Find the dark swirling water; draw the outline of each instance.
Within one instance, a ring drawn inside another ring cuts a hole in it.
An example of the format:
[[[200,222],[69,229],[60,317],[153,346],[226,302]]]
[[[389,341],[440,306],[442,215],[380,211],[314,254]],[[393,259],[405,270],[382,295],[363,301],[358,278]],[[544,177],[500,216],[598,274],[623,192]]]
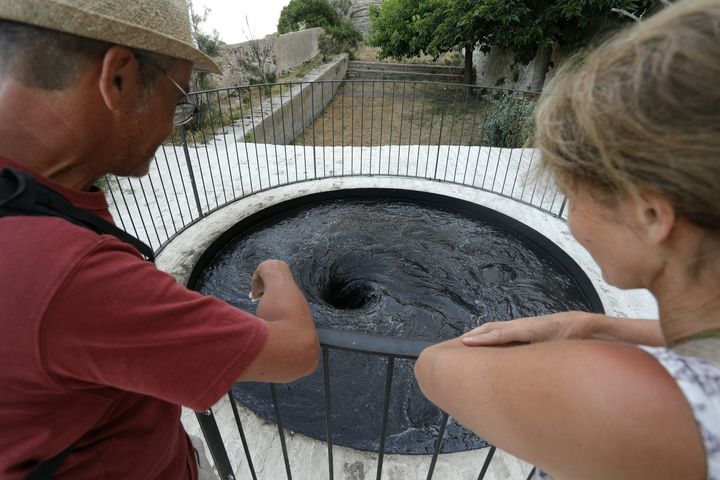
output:
[[[527,242],[486,221],[457,212],[407,201],[343,199],[317,203],[296,209],[254,227],[228,243],[205,269],[196,287],[203,293],[214,295],[246,310],[255,311],[248,297],[251,275],[262,259],[275,258],[287,261],[309,302],[318,326],[400,337],[434,340],[450,339],[489,320],[504,320],[565,310],[590,310],[575,282],[557,262],[538,253]],[[369,450],[378,450],[386,359],[358,353],[330,351],[330,365],[333,436],[334,443]],[[398,360],[393,386],[386,449],[393,453],[432,453],[441,413],[422,396],[412,374],[412,361]],[[292,430],[325,440],[322,364],[314,375],[291,384],[277,386],[284,424]],[[261,384],[240,384],[233,389],[238,400],[266,418],[274,420],[269,387]],[[484,442],[453,422],[448,424],[442,451],[449,452],[482,447]]]

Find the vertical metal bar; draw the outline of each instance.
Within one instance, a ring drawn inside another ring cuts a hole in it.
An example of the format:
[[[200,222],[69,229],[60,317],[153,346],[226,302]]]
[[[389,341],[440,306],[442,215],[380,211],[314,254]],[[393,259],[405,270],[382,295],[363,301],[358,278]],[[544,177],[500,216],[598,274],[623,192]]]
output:
[[[225,148],[228,170],[228,176],[230,183],[232,194],[233,201],[236,197],[234,182],[233,183],[232,168],[230,162],[228,145],[227,144],[227,136],[224,131],[225,127],[225,120],[222,108],[222,103],[220,97],[220,91],[216,91],[216,97],[219,111],[220,123],[220,127],[223,132],[223,141]],[[225,91],[226,95],[228,93]]]
[[[204,129],[204,125],[200,125],[200,135],[202,138],[202,144],[205,151],[205,157],[207,158],[207,162],[213,194],[215,201],[215,207],[219,206],[218,192],[216,186],[208,146],[208,141]],[[209,96],[205,95],[205,103],[207,106],[207,114],[210,118],[208,124],[210,125],[211,129],[214,128],[212,120],[212,113],[210,106]],[[226,202],[226,196],[224,186],[222,183],[222,177],[220,178],[225,200]],[[215,148],[215,157],[219,160],[217,152],[217,148]],[[208,208],[211,208],[208,201]]]
[[[413,92],[411,105],[410,124],[409,132],[408,137],[408,151],[407,156],[406,171],[404,175],[409,176],[410,157],[410,147],[412,144],[412,131],[415,119],[414,113],[415,109],[415,104],[417,101],[417,82],[413,82]],[[418,139],[417,145],[418,151],[420,143]]]
[[[434,143],[432,138],[435,115],[435,102],[436,86],[434,86],[433,89],[434,90],[433,95],[433,100],[431,104],[432,106],[430,117],[429,131],[428,136],[428,148],[427,152],[426,165],[424,177],[428,177],[429,168],[430,152],[430,146]],[[439,157],[439,151],[438,154]]]
[[[186,133],[185,126],[181,124],[180,128],[180,137],[187,166],[189,173],[191,184],[192,190],[194,195],[196,207],[200,218],[204,217],[200,202],[199,194],[192,166],[190,159],[189,149],[187,143]]]
[[[331,91],[332,97],[330,101],[332,105],[332,117],[331,121],[332,125],[332,155],[333,175],[336,176],[337,174],[337,170],[335,156],[336,144],[335,131],[337,127],[335,120],[336,120],[336,111],[337,101],[336,96],[338,89],[337,85],[337,81],[333,81]],[[341,173],[342,175],[342,168]]]
[[[174,216],[172,213],[172,208],[169,196],[168,195],[163,178],[163,177],[158,164],[158,169],[157,171],[164,197],[165,197],[168,208],[171,211],[170,218],[173,228],[173,233],[177,232],[177,228],[175,223]],[[163,216],[161,214],[161,218],[163,218],[163,225],[165,228],[166,236],[170,236],[165,225],[166,223]],[[164,148],[162,148],[166,161],[167,159]],[[152,189],[155,190],[154,184]],[[177,195],[176,198],[177,201]]]
[[[381,107],[380,130],[379,155],[378,171],[378,175],[381,172],[382,158],[383,130],[384,112],[385,81],[383,80],[381,84],[382,88],[381,93]],[[389,169],[389,159],[388,161],[388,171]],[[390,135],[393,134],[391,130]]]
[[[397,164],[396,175],[399,175],[400,171],[400,161],[401,155],[400,155],[402,140],[401,136],[403,131],[402,128],[404,109],[404,103],[406,86],[406,82],[403,81],[402,93],[401,98],[400,127],[398,133],[398,159]],[[391,113],[391,118],[393,117],[393,113]],[[394,107],[394,100],[393,105]],[[409,154],[409,147],[408,152]]]
[[[296,86],[291,84],[290,93],[291,100],[290,105],[291,120],[293,140],[293,161],[295,169],[295,181],[298,181],[298,166],[297,147],[296,149],[297,141],[297,136],[295,132],[294,104],[293,89]],[[302,101],[302,89],[301,87],[299,97],[301,103]],[[304,137],[304,131],[303,134]]]
[[[478,477],[478,480],[483,480],[486,474],[488,469],[496,450],[496,446],[491,446],[485,459]]]
[[[529,473],[526,479],[527,480],[532,480],[535,475],[536,469],[534,466]]]
[[[442,105],[439,133],[436,159],[435,172],[433,177],[437,180],[437,173],[439,166],[439,162],[440,150],[442,143],[442,132],[444,124],[444,120],[447,102],[443,101],[443,107]],[[446,180],[447,172],[447,168],[448,166],[446,162],[445,170],[443,176],[443,180]]]
[[[431,480],[433,476],[437,460],[441,449],[445,431],[449,418],[447,413],[443,412],[440,424],[440,428],[436,442],[435,448],[427,476],[427,480]]]
[[[226,479],[234,474],[214,416],[211,410],[206,410],[208,411],[196,413],[196,417],[213,459],[216,467],[221,478]]]
[[[228,396],[233,413],[241,440],[248,465],[253,480],[257,480],[257,477],[251,455],[249,450],[249,446],[246,438],[235,400],[232,394],[232,392],[228,392]]]
[[[370,131],[370,141],[369,139],[370,154],[369,161],[370,159],[369,172],[371,175],[373,172],[372,168],[373,148],[373,139],[374,117],[374,104],[376,83],[374,80],[372,83],[372,92],[370,98],[371,108]]]
[[[425,103],[424,98],[422,103],[421,101],[421,106],[420,121],[417,153],[416,164],[415,176],[418,177],[419,165],[420,148],[422,141],[423,117],[424,117]],[[427,97],[428,82],[424,82],[424,96]],[[428,146],[429,148],[429,142],[427,142]]]
[[[316,123],[315,110],[314,87],[314,82],[310,83],[311,89],[311,107],[312,123],[313,145],[313,178],[316,179],[317,177],[317,159],[316,144],[317,146],[316,137]]]
[[[387,429],[387,425],[392,384],[394,368],[394,357],[388,357],[388,362],[385,386],[384,402],[383,407],[383,414],[380,437],[379,453],[376,480],[380,480],[382,477],[382,469],[384,457],[385,444]]]
[[[324,386],[325,413],[326,439],[327,440],[328,456],[329,480],[334,480],[333,455],[332,428],[331,399],[329,364],[329,352],[327,347],[323,347],[322,350],[323,372]]]
[[[360,173],[363,174],[363,153],[362,155],[364,144],[363,138],[364,136],[364,129],[365,97],[364,93],[365,87],[365,83],[364,79],[361,83],[361,106],[362,104],[361,111],[361,116],[360,121],[361,119],[360,134],[360,150],[361,154],[360,163]]]
[[[282,126],[283,142],[284,154],[286,173],[286,183],[289,183],[289,167],[288,162],[287,141],[286,122],[284,116],[285,106],[283,100],[283,84],[280,84],[280,109]],[[290,102],[292,102],[292,90],[290,93]]]
[[[301,109],[301,120],[303,135],[303,150],[304,172],[304,179],[308,179],[307,164],[307,141],[306,120],[304,108],[304,99],[306,87],[301,83],[300,105]]]
[[[292,476],[286,444],[284,432],[282,419],[280,413],[276,389],[276,384],[270,384],[273,406],[277,425],[280,438],[284,461],[288,480],[292,480]]]
[[[190,218],[190,223],[193,219],[192,208],[188,194],[186,184],[184,178],[180,178],[180,182],[186,202],[188,214]],[[182,169],[180,161],[180,156],[177,151],[177,146],[174,139],[172,141],[174,154],[178,172],[182,172]],[[168,164],[168,171],[170,171],[170,167]],[[185,225],[184,218],[183,220],[183,225]],[[179,176],[184,177],[183,174]]]
[[[355,85],[355,81],[352,81],[351,104],[351,171],[351,175],[354,174],[354,116],[354,111],[355,113],[354,105]]]
[[[184,219],[182,213],[182,209],[180,206],[180,202],[177,190],[175,186],[174,175],[171,174],[170,170],[170,166],[166,151],[164,147],[162,149],[165,162],[173,193],[175,197],[176,203],[178,207],[178,211],[180,215],[180,220],[184,228],[185,224]],[[171,215],[170,217],[173,224],[173,229],[175,233],[178,230],[175,221],[175,216]],[[162,174],[160,175],[161,183],[164,190],[165,188]]]
[[[162,244],[157,227],[153,213],[150,209],[150,203],[146,194],[143,183],[143,179],[137,179],[137,181],[140,185],[142,194],[144,199],[147,212],[149,217],[156,237],[158,241],[158,246]],[[148,240],[150,240],[149,232],[145,231],[148,233]],[[151,247],[153,243],[149,242]],[[139,205],[138,206],[138,210],[140,213]],[[142,212],[140,214],[142,219]]]
[[[565,197],[562,202],[559,213],[558,212],[558,217],[562,217],[563,214],[566,207],[567,201],[567,197]]]
[[[468,102],[471,92],[472,87],[468,86],[465,90],[465,101],[463,106],[462,115],[462,121],[460,135],[459,134],[460,139],[458,143],[459,148],[463,143],[463,136],[465,129],[464,127],[467,115]],[[458,153],[456,158],[455,167],[453,175],[453,181],[456,181],[459,164],[460,149],[458,148]],[[448,152],[448,159],[449,157],[449,150]]]
[[[248,141],[245,122],[244,120],[245,116],[243,106],[243,101],[241,93],[238,87],[238,93],[243,137],[243,142],[246,155],[246,163],[248,174],[248,178],[250,190],[250,194],[254,192],[254,188],[251,169],[250,164],[250,156],[247,144]],[[252,116],[252,110],[250,114],[251,127],[254,128],[254,122]],[[249,101],[251,93],[248,88],[247,92]]]
[[[479,100],[480,96],[479,92],[475,93],[476,98],[473,117],[472,126],[470,134],[470,138],[468,144],[468,153],[466,161],[465,170],[463,177],[463,184],[467,182],[466,178],[469,165],[471,148],[473,145],[473,138],[477,121],[477,115],[479,108]],[[479,154],[481,147],[482,142],[478,142],[478,157],[477,161],[479,161]],[[475,179],[473,177],[473,185]],[[477,163],[476,165],[476,171],[477,169]]]
[[[238,145],[235,129],[235,120],[232,105],[230,91],[226,91],[228,103],[228,109],[230,117],[231,123],[231,129],[233,137],[233,142],[235,150],[238,169],[238,176],[240,180],[240,184],[241,196],[244,197],[245,195],[244,187],[242,179],[242,169],[241,169]],[[238,98],[240,104],[241,100],[239,89],[237,89],[238,93]],[[231,179],[234,186],[234,179]],[[229,160],[229,151],[228,153],[228,162]]]
[[[202,164],[200,160],[200,156],[198,153],[197,157],[198,163],[198,170],[203,187],[203,192],[206,202],[206,207],[210,210],[211,206],[208,196],[208,189],[205,183],[205,177],[202,170]],[[197,145],[197,141],[194,132],[191,130],[190,132],[191,134],[196,153],[198,152]]]
[[[273,94],[273,88],[271,85],[270,90],[270,118],[272,123],[273,133],[274,152],[276,168],[275,173],[276,181],[276,185],[280,185],[280,176],[278,158],[277,142],[276,121],[276,113],[273,102],[274,95]],[[269,173],[269,167],[268,169],[268,175]],[[269,183],[272,184],[272,182]]]
[[[263,106],[263,90],[264,86],[262,85],[257,88],[259,96],[258,105],[259,103],[261,124],[263,125],[263,140],[265,155],[265,164],[268,180],[268,187],[272,186],[270,175],[269,161],[268,146],[268,134],[267,129],[265,125],[265,118]],[[273,122],[272,115],[269,118],[270,122]],[[258,171],[260,178],[262,178],[260,171]]]
[[[119,205],[115,197],[113,188],[110,183],[110,176],[107,174],[104,176],[106,185],[107,185],[107,189],[110,193],[112,200],[114,206],[115,204],[116,212],[117,210],[119,220],[123,230],[127,231],[123,217],[120,213],[119,209]]]
[[[259,158],[256,128],[255,114],[252,99],[253,93],[252,88],[248,87],[248,97],[249,101],[250,117],[252,132],[252,136],[255,152],[255,162],[257,166],[258,179],[261,191],[263,188],[262,179],[262,175],[260,175],[260,171]],[[250,160],[248,156],[248,169],[250,173],[251,183],[252,187],[252,172],[250,169]]]
[[[321,97],[320,112],[321,120],[322,138],[323,156],[323,178],[327,177],[326,172],[326,150],[327,144],[325,136],[325,118],[326,114],[325,109],[325,101],[324,88],[325,82],[323,81],[320,83],[321,87]]]

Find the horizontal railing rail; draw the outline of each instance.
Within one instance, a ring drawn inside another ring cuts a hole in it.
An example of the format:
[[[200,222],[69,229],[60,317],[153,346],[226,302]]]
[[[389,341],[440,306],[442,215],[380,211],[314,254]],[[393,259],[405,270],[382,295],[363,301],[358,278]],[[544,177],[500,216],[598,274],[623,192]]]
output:
[[[532,114],[538,99],[535,93],[497,88],[409,81],[341,80],[256,85],[206,91],[191,94],[200,111],[194,121],[179,129],[156,152],[148,174],[141,179],[107,176],[102,181],[113,215],[122,228],[149,244],[158,253],[180,233],[215,211],[234,202],[271,189],[312,181],[343,177],[372,176],[420,179],[457,184],[505,197],[563,219],[567,201],[551,180],[531,175],[539,159],[537,151],[525,145],[532,132]],[[377,478],[381,479],[390,402],[396,359],[414,359],[432,342],[384,337],[318,328],[321,342],[329,479],[334,478],[332,428],[329,393],[331,388],[329,350],[342,350],[368,353],[385,359],[385,395],[379,439]],[[234,472],[211,410],[196,415],[222,479],[234,478]],[[293,477],[275,385],[269,386],[288,479]],[[235,398],[229,393],[229,399],[252,479],[258,478]],[[448,416],[442,415],[427,478],[431,480],[441,448]],[[485,477],[496,450],[491,446],[480,468],[479,478]]]

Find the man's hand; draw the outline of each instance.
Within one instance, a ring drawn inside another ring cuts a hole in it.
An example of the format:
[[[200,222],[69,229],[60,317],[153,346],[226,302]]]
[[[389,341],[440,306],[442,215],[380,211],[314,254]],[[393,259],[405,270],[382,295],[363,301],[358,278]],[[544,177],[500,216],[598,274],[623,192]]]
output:
[[[466,333],[461,337],[464,345],[469,346],[489,346],[516,343],[533,343],[564,339],[579,339],[586,338],[589,332],[589,323],[593,314],[579,312],[564,312],[536,317],[529,317],[508,321],[488,322]]]
[[[251,300],[259,300],[265,292],[266,284],[271,288],[278,282],[285,282],[289,280],[294,282],[291,271],[286,263],[280,260],[271,259],[263,261],[256,269],[252,277],[252,283],[250,295]]]

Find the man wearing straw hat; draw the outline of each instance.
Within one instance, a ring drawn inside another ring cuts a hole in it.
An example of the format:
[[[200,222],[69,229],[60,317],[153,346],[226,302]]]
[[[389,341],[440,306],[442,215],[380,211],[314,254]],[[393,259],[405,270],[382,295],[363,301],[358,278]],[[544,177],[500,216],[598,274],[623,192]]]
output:
[[[155,150],[177,124],[188,121],[195,110],[186,93],[192,69],[219,72],[212,60],[192,46],[186,3],[181,0],[0,0],[0,192],[11,192],[0,200],[0,479],[30,478],[113,479],[198,479],[196,456],[180,422],[180,405],[200,411],[210,408],[237,380],[285,382],[309,373],[317,366],[318,346],[310,311],[286,264],[273,260],[261,263],[253,278],[253,295],[261,298],[255,317],[217,300],[187,290],[143,258],[153,256],[141,243],[113,227],[104,194],[92,186],[103,174],[138,176],[146,174]]]

